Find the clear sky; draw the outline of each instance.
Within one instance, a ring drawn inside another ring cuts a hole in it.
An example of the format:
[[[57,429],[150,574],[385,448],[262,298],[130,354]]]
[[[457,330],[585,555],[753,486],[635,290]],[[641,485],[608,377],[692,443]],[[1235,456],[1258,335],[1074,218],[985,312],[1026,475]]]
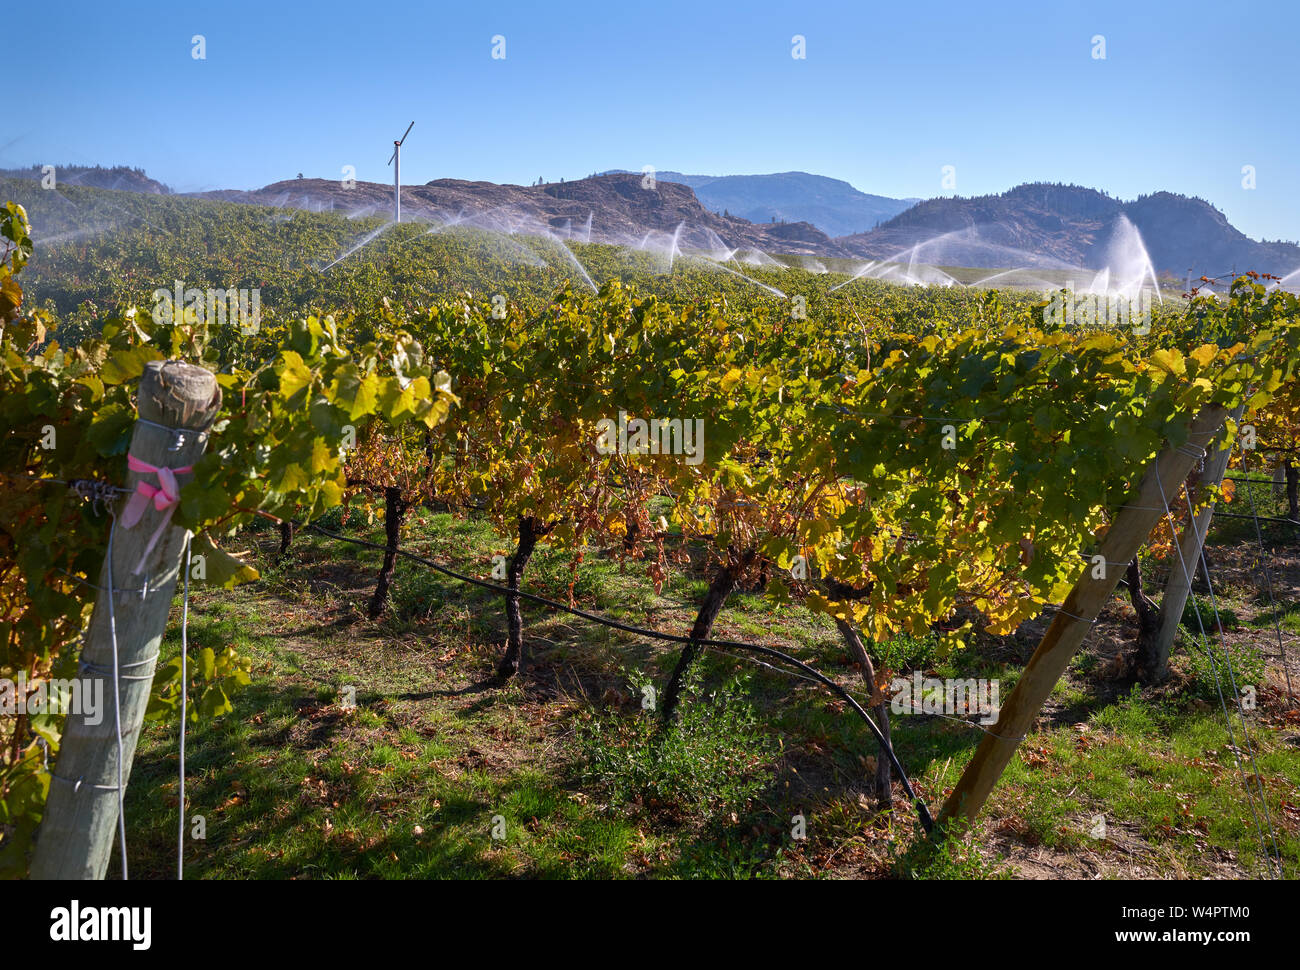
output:
[[[0,119],[0,167],[50,163],[132,164],[180,191],[256,187],[298,174],[335,179],[351,164],[360,180],[389,181],[391,144],[411,120],[417,122],[403,150],[403,183],[450,177],[522,183],[644,165],[705,175],[805,171],[845,179],[863,191],[897,197],[945,195],[943,166],[954,166],[957,195],[994,193],[1029,180],[1088,184],[1125,199],[1162,189],[1206,197],[1251,237],[1300,239],[1300,1],[1217,3],[1084,0],[868,2],[518,2],[175,2],[156,3],[11,3],[4,12],[6,102]],[[805,59],[791,57],[794,35],[805,37]],[[204,36],[205,59],[192,57],[194,34]],[[491,57],[496,35],[505,37],[505,59]],[[1255,189],[1242,188],[1246,165],[1255,167]],[[1104,36],[1105,60],[1094,57],[1096,35]]]

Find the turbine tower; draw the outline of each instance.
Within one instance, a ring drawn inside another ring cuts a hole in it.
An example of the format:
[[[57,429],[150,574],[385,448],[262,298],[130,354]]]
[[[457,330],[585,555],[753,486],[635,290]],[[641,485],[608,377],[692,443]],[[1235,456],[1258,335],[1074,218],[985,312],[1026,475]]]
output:
[[[394,164],[394,221],[400,223],[401,219],[400,188],[400,149],[402,144],[413,126],[413,120],[400,140],[395,140],[393,153],[389,160],[389,164]]]

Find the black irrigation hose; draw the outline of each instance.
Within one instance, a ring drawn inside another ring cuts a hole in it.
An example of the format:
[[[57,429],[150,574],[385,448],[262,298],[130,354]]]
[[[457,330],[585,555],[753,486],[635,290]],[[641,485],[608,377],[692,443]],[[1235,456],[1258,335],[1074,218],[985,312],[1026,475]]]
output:
[[[891,745],[884,737],[880,729],[852,695],[814,668],[794,657],[772,648],[735,641],[710,639],[694,641],[689,637],[636,627],[626,624],[521,590],[515,590],[460,573],[431,560],[399,548],[397,554],[460,581],[504,595],[514,595],[532,602],[578,616],[596,623],[632,634],[662,641],[751,652],[786,663],[804,672],[849,704],[870,729],[882,750],[887,753],[905,792],[913,802],[922,825],[928,835],[933,832],[934,822],[926,804],[914,791],[906,773]],[[313,523],[304,527],[329,538],[383,551],[384,545],[333,532]]]
[[[1241,519],[1253,519],[1259,521],[1263,521],[1294,525],[1300,526],[1300,520],[1276,517],[1247,515],[1216,510],[1213,517],[1219,517]]]

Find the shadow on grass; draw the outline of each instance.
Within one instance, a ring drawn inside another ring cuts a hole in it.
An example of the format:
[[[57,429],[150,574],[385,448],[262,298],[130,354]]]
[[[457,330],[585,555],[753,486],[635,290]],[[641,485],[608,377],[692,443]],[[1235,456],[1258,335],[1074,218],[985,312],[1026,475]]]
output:
[[[420,791],[385,791],[360,784],[361,770],[340,753],[339,730],[347,717],[336,710],[316,708],[319,723],[277,723],[300,716],[303,710],[268,686],[254,686],[237,697],[230,715],[191,734],[187,740],[187,835],[185,848],[187,878],[499,878],[512,875],[518,868],[491,838],[491,821],[514,791],[529,787],[504,778],[497,791],[476,794],[465,786],[454,786],[426,765],[424,775],[409,778]],[[151,729],[155,751],[136,762],[127,798],[128,844],[133,877],[174,878],[177,847],[177,733],[174,727]],[[194,822],[203,817],[205,838],[192,838]]]

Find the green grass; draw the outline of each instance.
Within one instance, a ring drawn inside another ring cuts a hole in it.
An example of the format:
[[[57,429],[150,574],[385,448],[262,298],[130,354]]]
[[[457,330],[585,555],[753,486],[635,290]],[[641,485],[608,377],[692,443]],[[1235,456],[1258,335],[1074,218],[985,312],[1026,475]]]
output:
[[[1151,876],[1259,873],[1259,841],[1218,704],[1203,703],[1205,679],[1192,654],[1175,654],[1185,677],[1179,690],[1112,696],[1095,656],[1082,652],[1052,698],[1060,719],[1045,721],[1027,738],[974,829],[938,849],[919,839],[907,805],[878,814],[866,793],[876,749],[867,729],[842,703],[813,685],[715,651],[700,658],[675,730],[661,734],[655,713],[641,707],[646,687],[664,685],[677,650],[526,605],[525,620],[535,665],[525,682],[502,687],[489,682],[505,629],[499,598],[413,564],[399,563],[390,612],[374,624],[363,617],[380,554],[303,533],[282,560],[270,531],[261,535],[263,581],[234,591],[196,591],[191,608],[191,649],[232,644],[253,661],[253,685],[235,697],[233,713],[191,731],[187,743],[187,813],[205,817],[207,838],[186,840],[187,875],[197,878],[823,877],[994,878],[1016,872],[1016,846],[1064,860],[1095,859],[1121,873],[1136,857]],[[143,735],[126,803],[132,871],[137,877],[169,878],[176,864],[176,725],[149,725]],[[678,570],[657,595],[637,564],[588,554],[574,591],[580,606],[675,632],[688,630],[704,579]],[[724,609],[715,635],[790,650],[856,692],[864,689],[830,621],[749,591]],[[950,720],[895,714],[892,725],[896,751],[934,812],[976,748],[979,730]],[[403,543],[457,569],[481,576],[510,544],[481,521],[421,511],[411,517]],[[1300,803],[1300,752],[1252,715],[1250,732],[1287,873],[1300,869],[1297,821],[1282,803]],[[879,663],[906,677],[914,667],[944,676],[998,676],[1004,702],[1020,673],[978,642],[940,661],[929,638],[900,638],[869,647]],[[570,557],[542,546],[526,576],[528,589],[566,599]],[[1233,647],[1239,684],[1256,673],[1257,654]],[[342,530],[377,538],[381,526],[356,512]],[[356,688],[357,709],[341,706],[344,686]],[[1108,839],[1091,834],[1098,816],[1108,825]],[[1257,615],[1240,630],[1264,629]]]
[[[1190,595],[1185,603],[1181,624],[1194,635],[1203,629],[1207,634],[1214,635],[1220,627],[1224,630],[1234,630],[1242,626],[1237,611],[1228,600],[1218,595],[1213,598]]]
[[[1275,624],[1280,627],[1283,631],[1291,633],[1300,633],[1300,603],[1294,604],[1282,603],[1260,611],[1250,623],[1251,627],[1273,629]]]
[[[1015,805],[1031,839],[1050,847],[1073,850],[1086,845],[1098,852],[1114,851],[1114,830],[1127,831],[1162,849],[1173,872],[1193,876],[1207,874],[1210,861],[1226,852],[1238,854],[1248,871],[1262,872],[1259,839],[1221,716],[1190,714],[1172,701],[1158,702],[1145,698],[1137,688],[1127,697],[1098,711],[1087,723],[1087,731],[1055,731],[1026,742],[1048,755],[1044,764],[1028,764],[1022,759],[1014,760],[1005,777],[1000,803]],[[1300,765],[1288,747],[1255,725],[1250,731],[1277,822],[1281,798],[1300,783]],[[1279,844],[1289,873],[1294,875],[1300,844],[1294,827],[1278,830]],[[1108,840],[1092,837],[1093,819],[1102,817],[1113,834]],[[1237,738],[1241,745],[1240,722],[1236,722]]]
[[[723,813],[746,809],[771,782],[780,744],[764,729],[764,724],[748,697],[746,678],[733,678],[716,691],[704,694],[698,670],[686,683],[679,712],[671,727],[665,727],[653,709],[637,708],[630,717],[621,713],[600,713],[580,724],[578,732],[587,780],[606,791],[612,800],[694,815],[708,822]]]
[[[968,838],[968,829],[954,821],[943,829],[943,836],[931,838],[925,835],[918,824],[912,840],[904,849],[894,845],[891,852],[892,874],[898,878],[910,880],[967,880],[1006,879],[1012,877],[1011,869],[999,859],[989,859],[979,853]]]
[[[1185,639],[1185,667],[1189,680],[1188,689],[1191,695],[1216,704],[1222,696],[1230,707],[1235,696],[1248,686],[1259,690],[1265,682],[1265,660],[1257,648],[1248,645],[1225,649],[1217,636],[1204,639],[1194,636]]]

